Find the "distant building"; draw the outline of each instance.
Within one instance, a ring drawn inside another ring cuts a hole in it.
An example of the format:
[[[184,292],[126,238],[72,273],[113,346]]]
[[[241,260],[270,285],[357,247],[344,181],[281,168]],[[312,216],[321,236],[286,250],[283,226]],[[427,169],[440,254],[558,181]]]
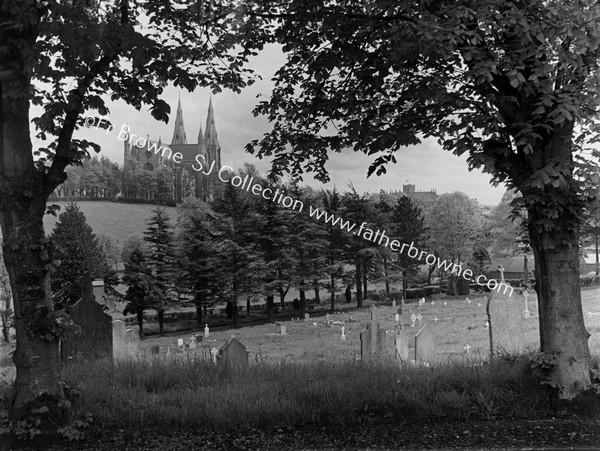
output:
[[[175,203],[179,203],[188,195],[193,195],[205,201],[209,200],[213,197],[218,181],[218,170],[221,166],[221,150],[218,140],[212,103],[212,98],[209,103],[207,118],[204,133],[200,125],[196,143],[192,144],[188,143],[180,100],[178,104],[173,136],[170,144],[163,144],[161,140],[157,141],[145,140],[144,146],[139,146],[128,140],[124,142],[123,195],[126,199],[137,195],[128,191],[128,182],[136,169],[140,168],[145,171],[163,172],[161,179],[171,189],[167,190]],[[199,171],[194,170],[192,166],[199,167],[197,160],[202,162],[203,171],[207,171],[214,162],[214,170],[208,176]],[[180,163],[173,162],[172,156],[179,151],[183,157]]]
[[[403,184],[403,194],[408,197],[412,199],[423,200],[429,200],[433,201],[437,198],[437,194],[435,189],[431,189],[430,191],[416,191],[414,184]]]
[[[381,190],[378,196],[390,202],[394,202],[399,199],[406,196],[416,203],[420,205],[432,203],[437,199],[437,194],[435,189],[431,189],[430,191],[417,191],[414,184],[404,184],[401,192],[397,190],[386,192]]]

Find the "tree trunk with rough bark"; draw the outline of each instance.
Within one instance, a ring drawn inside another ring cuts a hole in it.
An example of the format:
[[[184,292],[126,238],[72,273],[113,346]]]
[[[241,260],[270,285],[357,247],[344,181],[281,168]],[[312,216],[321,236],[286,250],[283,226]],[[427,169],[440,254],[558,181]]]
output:
[[[536,289],[538,296],[538,304],[540,327],[540,340],[541,350],[547,358],[555,357],[549,377],[551,385],[559,389],[560,398],[570,399],[577,395],[579,391],[590,385],[590,375],[591,359],[588,344],[589,334],[585,327],[582,309],[579,281],[579,259],[577,246],[570,247],[564,243],[563,234],[540,233],[534,229],[529,231],[535,259]]]
[[[556,185],[545,185],[542,190],[529,188],[525,182],[522,192],[525,200],[537,200],[527,205],[530,243],[534,253],[536,286],[538,301],[541,354],[538,358],[544,363],[547,382],[558,390],[559,399],[571,399],[584,389],[589,388],[591,381],[590,376],[591,358],[588,344],[589,334],[585,327],[581,302],[578,247],[579,237],[579,209],[583,206],[577,195],[578,189],[573,177],[573,161],[571,143],[573,124],[565,124],[564,128],[554,129],[554,134],[546,139],[542,148],[531,154],[528,162],[533,171],[552,162],[563,166],[563,183]],[[547,205],[563,206],[558,215],[547,211]],[[551,229],[545,229],[550,222]]]
[[[64,399],[64,392],[60,382],[61,368],[57,330],[57,320],[53,307],[48,270],[50,262],[43,223],[48,193],[42,181],[42,174],[35,169],[30,138],[29,101],[23,94],[29,89],[29,80],[24,75],[16,81],[0,80],[0,224],[3,236],[3,254],[13,297],[17,343],[13,359],[16,366],[15,395],[12,401],[11,416],[17,418],[26,415],[28,403],[45,394],[58,401]],[[21,91],[21,97],[14,96]]]

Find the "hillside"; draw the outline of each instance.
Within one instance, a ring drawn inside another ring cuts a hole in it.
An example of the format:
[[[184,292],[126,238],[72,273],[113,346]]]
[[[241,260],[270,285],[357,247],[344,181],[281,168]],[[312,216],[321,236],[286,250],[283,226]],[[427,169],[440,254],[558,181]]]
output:
[[[143,234],[146,227],[146,222],[151,215],[156,206],[148,204],[130,204],[114,202],[90,201],[78,201],[77,203],[81,210],[85,215],[90,225],[97,235],[106,235],[113,239],[118,245],[122,246],[124,241],[131,235]],[[44,226],[47,234],[51,233],[58,219],[51,215],[45,215],[44,220]],[[177,211],[175,207],[165,207],[171,219],[173,225],[176,221]],[[58,212],[58,216],[63,211],[68,202],[60,201],[50,201],[48,205],[55,204],[60,205],[62,209]]]

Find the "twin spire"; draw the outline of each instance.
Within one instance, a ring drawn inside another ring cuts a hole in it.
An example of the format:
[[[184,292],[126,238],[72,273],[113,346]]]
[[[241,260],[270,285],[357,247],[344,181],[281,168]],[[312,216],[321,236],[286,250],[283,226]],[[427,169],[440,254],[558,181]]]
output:
[[[214,145],[219,146],[214,116],[214,112],[212,104],[212,98],[211,96],[209,103],[206,125],[204,135],[203,134],[202,125],[200,125],[198,136],[198,143],[200,144],[204,142],[208,145]],[[184,124],[180,97],[178,103],[175,123],[174,132],[171,144],[188,144]]]

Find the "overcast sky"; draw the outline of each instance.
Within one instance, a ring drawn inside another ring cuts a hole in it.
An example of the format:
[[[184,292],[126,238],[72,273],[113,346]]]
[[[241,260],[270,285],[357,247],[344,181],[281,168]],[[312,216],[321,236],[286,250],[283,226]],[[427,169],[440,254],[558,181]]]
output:
[[[361,192],[377,193],[381,190],[401,190],[404,183],[415,184],[417,190],[427,191],[433,189],[439,194],[447,192],[460,191],[477,200],[483,205],[497,205],[504,191],[504,187],[494,187],[489,184],[490,176],[479,171],[468,172],[466,157],[457,157],[439,147],[434,140],[428,140],[417,146],[408,148],[396,153],[397,164],[388,166],[388,171],[386,175],[366,177],[368,167],[374,158],[350,151],[340,154],[332,154],[327,165],[331,178],[331,183],[324,185],[312,179],[310,175],[304,176],[304,182],[316,187],[331,187],[335,185],[341,190],[345,190],[350,182]],[[272,85],[270,79],[283,60],[280,51],[270,47],[252,62],[252,67],[264,78],[239,94],[226,91],[212,96],[216,124],[222,155],[222,163],[237,168],[248,162],[255,164],[261,172],[266,173],[270,164],[244,152],[244,146],[252,140],[258,138],[269,129],[268,121],[262,117],[256,118],[251,114],[259,95],[268,96]],[[119,163],[123,164],[123,142],[117,139],[118,133],[123,124],[128,124],[132,133],[157,140],[161,137],[164,144],[171,142],[178,98],[181,97],[185,127],[188,143],[196,143],[200,124],[204,130],[210,95],[210,89],[204,89],[191,93],[171,87],[166,89],[164,98],[171,106],[172,113],[169,125],[153,120],[147,108],[138,111],[122,102],[109,103],[111,120],[115,129],[110,134],[92,129],[86,129],[76,132],[75,137],[83,137],[98,143],[102,146],[101,154]]]

